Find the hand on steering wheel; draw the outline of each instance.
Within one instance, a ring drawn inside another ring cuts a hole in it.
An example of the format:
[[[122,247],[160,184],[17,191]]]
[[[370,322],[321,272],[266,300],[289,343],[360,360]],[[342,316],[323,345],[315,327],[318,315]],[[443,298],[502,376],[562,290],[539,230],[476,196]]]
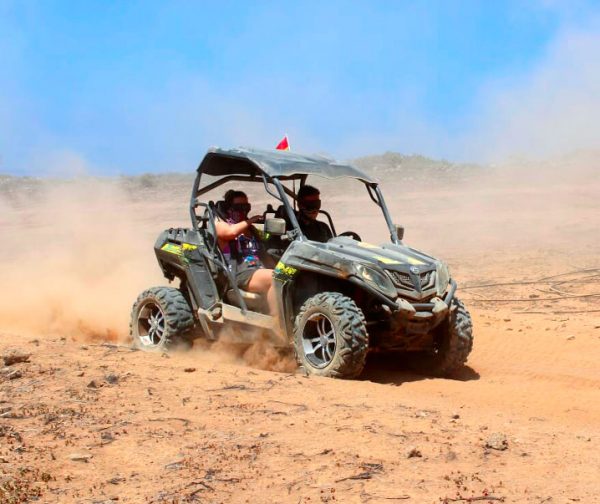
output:
[[[354,240],[358,241],[362,241],[360,236],[355,232],[351,231],[347,231],[338,235],[339,237],[344,236],[346,236],[351,238]]]
[[[258,223],[259,224],[263,224],[264,222],[264,217],[261,215],[254,215],[256,216],[249,217],[247,220],[252,224]]]

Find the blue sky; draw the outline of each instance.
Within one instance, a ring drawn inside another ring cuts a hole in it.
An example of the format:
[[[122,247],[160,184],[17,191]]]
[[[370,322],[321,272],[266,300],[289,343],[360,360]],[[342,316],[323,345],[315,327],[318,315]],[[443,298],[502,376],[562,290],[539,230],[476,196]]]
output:
[[[33,1],[0,0],[0,172],[32,175],[85,171],[102,174],[192,170],[209,145],[273,147],[286,131],[295,150],[327,152],[342,159],[389,150],[462,160],[484,160],[530,149],[542,152],[546,145],[557,145],[546,127],[551,119],[535,121],[557,102],[563,108],[557,115],[586,130],[587,118],[577,114],[581,85],[597,106],[598,73],[589,60],[598,57],[598,2],[572,1],[383,1],[275,2]],[[596,131],[572,137],[561,149],[593,147]],[[583,76],[564,93],[562,68],[575,62],[568,75]],[[530,103],[534,109],[528,117],[521,105]],[[544,131],[528,140],[529,130]]]

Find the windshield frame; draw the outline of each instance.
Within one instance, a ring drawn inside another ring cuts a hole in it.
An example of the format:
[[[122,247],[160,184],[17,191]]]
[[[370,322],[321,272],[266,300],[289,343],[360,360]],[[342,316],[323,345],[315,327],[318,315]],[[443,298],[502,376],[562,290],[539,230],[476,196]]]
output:
[[[225,175],[204,187],[200,187],[202,173],[199,169],[194,181],[190,203],[190,215],[193,228],[198,231],[198,223],[200,219],[196,213],[197,207],[204,207],[207,203],[202,203],[199,198],[205,194],[228,182],[235,181],[242,182],[263,183],[266,192],[283,204],[293,229],[288,231],[291,240],[307,241],[306,237],[302,232],[296,214],[289,198],[295,202],[298,194],[283,185],[279,176],[270,176],[263,172],[257,175]],[[370,198],[381,209],[389,231],[391,242],[395,244],[401,243],[398,237],[382,193],[378,183],[354,178],[365,185]],[[308,174],[299,174],[297,175],[284,177],[285,181],[299,181],[299,187],[305,185]],[[275,186],[276,192],[269,185]]]

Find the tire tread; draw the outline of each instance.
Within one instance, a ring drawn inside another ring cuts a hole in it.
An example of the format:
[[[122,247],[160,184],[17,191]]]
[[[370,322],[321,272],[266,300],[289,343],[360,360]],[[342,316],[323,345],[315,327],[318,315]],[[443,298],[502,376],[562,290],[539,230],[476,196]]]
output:
[[[294,335],[297,359],[300,365],[314,374],[325,376],[341,378],[354,378],[360,375],[365,365],[369,344],[369,339],[366,327],[366,321],[362,311],[351,298],[337,292],[322,292],[310,298],[303,304],[296,317]],[[335,355],[330,365],[322,371],[312,367],[303,359],[301,335],[299,329],[302,321],[309,311],[316,308],[324,309],[328,311],[327,315],[335,317],[337,321],[336,325],[340,331]]]
[[[130,338],[136,346],[141,347],[137,341],[135,325],[137,321],[137,314],[139,309],[143,303],[150,299],[157,303],[161,308],[164,314],[166,324],[163,339],[163,343],[157,347],[167,349],[184,340],[186,334],[194,327],[194,317],[190,305],[180,290],[172,287],[162,286],[150,288],[141,293],[138,297],[132,308],[130,320]]]

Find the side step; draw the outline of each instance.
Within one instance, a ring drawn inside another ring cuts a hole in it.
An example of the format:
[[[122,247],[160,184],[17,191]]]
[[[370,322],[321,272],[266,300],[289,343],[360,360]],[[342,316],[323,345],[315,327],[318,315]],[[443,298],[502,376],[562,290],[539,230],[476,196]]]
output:
[[[269,330],[278,330],[278,324],[276,319],[272,316],[247,310],[244,314],[240,308],[229,304],[223,303],[213,307],[209,310],[199,309],[198,312],[200,316],[204,316],[212,322],[219,323],[223,323],[227,321],[231,321],[245,324]]]
[[[276,330],[278,327],[276,319],[272,316],[247,310],[245,315],[240,308],[227,304],[223,304],[222,307],[223,308],[222,319],[229,321],[239,322],[269,330]]]

